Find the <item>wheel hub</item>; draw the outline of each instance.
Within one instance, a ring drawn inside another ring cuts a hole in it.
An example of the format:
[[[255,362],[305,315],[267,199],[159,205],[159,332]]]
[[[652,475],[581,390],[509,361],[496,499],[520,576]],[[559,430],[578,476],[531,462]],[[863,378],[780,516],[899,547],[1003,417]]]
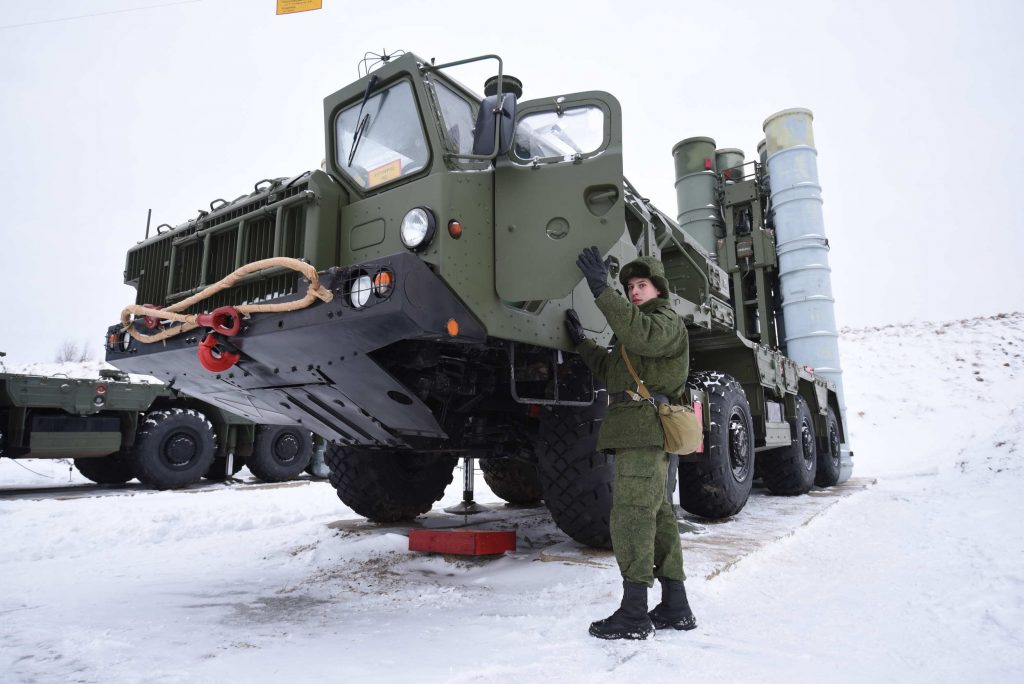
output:
[[[287,433],[282,435],[275,441],[273,453],[275,458],[279,463],[286,464],[295,460],[299,453],[301,448],[299,441],[294,434]]]
[[[198,450],[198,446],[194,437],[188,434],[182,433],[176,433],[169,438],[165,443],[163,451],[163,455],[166,462],[173,467],[184,467],[194,458]]]
[[[830,427],[829,434],[830,457],[834,464],[838,465],[840,458],[840,442],[837,429],[834,427]]]
[[[729,437],[729,459],[733,477],[739,482],[744,481],[748,474],[750,464],[749,457],[749,437],[744,419],[736,413],[730,418]]]
[[[805,469],[809,471],[813,467],[815,460],[814,442],[809,425],[805,421],[801,425],[801,443]]]

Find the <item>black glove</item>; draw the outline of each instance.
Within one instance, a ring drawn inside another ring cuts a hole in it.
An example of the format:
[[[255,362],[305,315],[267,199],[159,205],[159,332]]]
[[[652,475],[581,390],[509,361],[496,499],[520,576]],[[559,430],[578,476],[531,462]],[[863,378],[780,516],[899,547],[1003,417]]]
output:
[[[571,339],[574,345],[579,345],[586,339],[581,322],[577,313],[573,308],[566,311],[566,317],[565,324]]]
[[[595,298],[608,288],[608,270],[597,247],[593,246],[583,249],[578,258],[576,264],[583,274]]]

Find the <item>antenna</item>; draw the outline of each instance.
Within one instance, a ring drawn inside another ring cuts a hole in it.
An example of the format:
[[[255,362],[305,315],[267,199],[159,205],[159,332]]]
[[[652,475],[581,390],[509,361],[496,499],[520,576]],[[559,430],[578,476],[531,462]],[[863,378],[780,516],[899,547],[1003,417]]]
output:
[[[401,50],[397,50],[389,55],[383,48],[381,53],[377,53],[369,51],[365,53],[361,61],[359,62],[357,71],[360,79],[365,76],[375,69],[390,62],[394,57],[405,55],[407,51]]]

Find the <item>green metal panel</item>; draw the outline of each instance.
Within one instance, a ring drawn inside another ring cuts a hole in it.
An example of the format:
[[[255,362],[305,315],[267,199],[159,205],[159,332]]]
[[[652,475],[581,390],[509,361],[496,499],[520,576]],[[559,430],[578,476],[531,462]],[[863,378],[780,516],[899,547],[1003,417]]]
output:
[[[605,331],[607,324],[593,302],[593,298],[575,265],[576,253],[567,256],[557,255],[550,259],[551,269],[560,269],[572,274],[574,286],[568,295],[548,301],[507,302],[497,295],[495,283],[495,235],[493,217],[493,173],[444,170],[393,188],[384,196],[370,196],[345,207],[341,220],[342,263],[346,265],[407,251],[398,235],[404,213],[415,207],[427,207],[434,213],[437,225],[436,234],[428,246],[419,253],[423,260],[433,265],[436,271],[485,326],[489,335],[503,339],[564,349],[572,349],[564,328],[564,311],[575,307],[587,327],[596,335]],[[383,226],[384,239],[377,243],[355,249],[354,237],[369,223]],[[636,249],[623,238],[608,251],[614,262],[624,264],[636,257]],[[449,235],[447,227],[450,220],[458,220],[463,226],[462,236],[456,240]],[[536,259],[520,273],[536,274]],[[621,225],[615,237],[624,237]]]
[[[604,141],[599,150],[588,150],[568,158],[547,158],[531,161],[517,160],[515,156],[516,142],[508,156],[498,160],[495,173],[495,236],[496,290],[502,299],[512,302],[562,298],[570,294],[581,278],[574,259],[584,247],[595,245],[604,253],[617,242],[624,228],[620,105],[611,94],[599,92],[585,92],[522,103],[517,116],[517,126],[525,117],[551,111],[561,118],[573,109],[592,106],[604,111]]]
[[[60,409],[72,415],[89,415],[104,411],[143,411],[159,396],[167,396],[170,392],[163,384],[130,382],[126,380],[106,379],[77,379],[28,375],[0,374],[0,406],[11,406],[33,408],[51,408]]]
[[[23,457],[38,458],[69,458],[106,456],[115,453],[120,449],[122,435],[118,432],[38,432],[34,431],[30,434],[29,443],[29,452]]]

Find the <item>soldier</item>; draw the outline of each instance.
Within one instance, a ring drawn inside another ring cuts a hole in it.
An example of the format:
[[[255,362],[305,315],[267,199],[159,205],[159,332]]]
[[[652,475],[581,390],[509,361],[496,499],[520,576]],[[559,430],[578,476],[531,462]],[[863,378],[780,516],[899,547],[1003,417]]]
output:
[[[585,337],[576,311],[568,310],[566,323],[571,337],[584,361],[606,385],[610,407],[599,431],[598,449],[615,451],[615,475],[610,525],[613,550],[623,578],[623,596],[620,607],[609,617],[590,624],[590,635],[606,639],[647,639],[656,629],[690,630],[697,625],[687,601],[680,538],[673,508],[666,496],[668,457],[664,450],[664,435],[655,406],[636,395],[637,388],[619,349],[624,345],[628,358],[656,401],[679,400],[684,390],[689,363],[687,330],[670,305],[663,263],[652,257],[641,257],[624,266],[619,276],[630,301],[623,300],[608,284],[608,270],[596,246],[583,250],[576,263],[583,273],[599,307],[615,335],[615,346],[611,352]],[[662,601],[648,614],[647,593],[657,576],[662,586]]]

